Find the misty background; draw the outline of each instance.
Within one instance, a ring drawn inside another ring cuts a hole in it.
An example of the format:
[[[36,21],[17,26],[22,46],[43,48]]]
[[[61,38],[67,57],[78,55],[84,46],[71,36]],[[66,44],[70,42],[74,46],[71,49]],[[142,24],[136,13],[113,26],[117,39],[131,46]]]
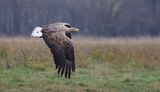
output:
[[[80,33],[77,34],[79,35],[102,36],[106,37],[125,36],[135,36],[133,37],[142,36],[158,36],[160,33],[160,0],[0,0],[0,35],[3,36],[3,35],[8,36],[16,36],[20,35],[29,36],[34,27],[39,26],[41,26],[56,22],[67,22],[76,27],[80,29]]]

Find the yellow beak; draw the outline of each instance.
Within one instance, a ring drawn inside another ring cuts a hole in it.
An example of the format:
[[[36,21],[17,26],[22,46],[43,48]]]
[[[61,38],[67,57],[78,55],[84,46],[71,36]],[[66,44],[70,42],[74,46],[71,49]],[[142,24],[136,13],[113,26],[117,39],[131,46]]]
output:
[[[73,28],[72,31],[75,32],[79,32],[80,30],[76,28]]]

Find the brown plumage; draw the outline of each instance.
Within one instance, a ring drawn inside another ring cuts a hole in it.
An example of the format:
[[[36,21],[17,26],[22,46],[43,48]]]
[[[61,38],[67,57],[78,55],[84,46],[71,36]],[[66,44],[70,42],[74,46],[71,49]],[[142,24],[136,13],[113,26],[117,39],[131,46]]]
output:
[[[75,31],[79,31],[78,29],[70,26],[70,24],[66,23],[56,23],[48,25],[47,25],[43,27],[42,28],[41,33],[42,31],[42,36],[41,36],[44,40],[47,45],[50,49],[51,53],[52,52],[56,67],[58,74],[62,75],[61,76],[65,75],[65,78],[70,78],[71,76],[71,72],[74,72],[76,67],[75,68],[75,63],[74,48],[73,43],[71,37],[71,32]]]

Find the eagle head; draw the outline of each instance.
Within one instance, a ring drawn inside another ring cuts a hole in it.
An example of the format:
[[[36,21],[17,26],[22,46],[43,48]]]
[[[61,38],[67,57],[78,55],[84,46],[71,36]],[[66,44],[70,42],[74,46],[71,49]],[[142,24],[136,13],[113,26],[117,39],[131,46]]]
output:
[[[72,32],[79,32],[79,29],[76,28],[71,26],[71,25],[67,23],[63,23],[63,26],[69,30],[66,31],[71,33]]]

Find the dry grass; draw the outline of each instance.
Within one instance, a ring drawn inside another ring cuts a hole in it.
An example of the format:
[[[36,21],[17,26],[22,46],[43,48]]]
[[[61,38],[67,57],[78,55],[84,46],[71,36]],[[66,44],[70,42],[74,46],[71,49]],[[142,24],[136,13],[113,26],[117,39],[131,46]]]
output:
[[[101,62],[107,62],[124,63],[128,62],[128,63],[132,62],[148,64],[153,64],[158,67],[159,66],[157,66],[160,60],[160,38],[152,38],[154,39],[148,38],[141,38],[137,39],[129,38],[97,38],[99,39],[93,38],[88,38],[86,39],[85,37],[79,38],[81,37],[78,37],[74,38],[76,54],[78,65],[83,67],[83,65],[89,63],[89,62],[98,60]],[[52,56],[49,50],[45,44],[42,39],[24,38],[0,38],[0,57],[2,61],[7,62],[11,62],[9,63],[11,67],[15,67],[21,65],[25,63],[25,61],[30,64],[32,63],[36,67],[35,63],[40,63],[47,65],[49,65],[52,61]],[[40,66],[43,67],[39,64],[36,66]]]
[[[78,67],[76,72],[71,80],[66,80],[62,78],[57,75],[55,70],[52,70],[54,66],[52,56],[49,50],[45,44],[42,39],[27,38],[23,37],[16,38],[0,38],[0,91],[7,92],[30,92],[28,91],[35,92],[63,92],[61,91],[68,92],[122,92],[151,92],[159,92],[160,80],[160,70],[159,72],[160,66],[160,38],[100,38],[96,38],[74,37],[75,47],[75,51],[77,63],[77,67]]]
[[[78,54],[83,54],[88,57],[90,57],[94,60],[96,59],[100,59],[101,62],[107,62],[105,61],[118,63],[123,64],[121,63],[127,64],[133,62],[139,63],[143,63],[144,66],[147,65],[153,64],[154,68],[155,68],[156,65],[158,69],[159,68],[160,54],[160,38],[98,38],[100,39],[92,38],[87,38],[89,39],[81,38],[76,38],[75,42],[77,43],[75,44],[77,48],[76,48],[78,55],[77,54],[79,61],[85,61],[78,57],[81,56]]]

